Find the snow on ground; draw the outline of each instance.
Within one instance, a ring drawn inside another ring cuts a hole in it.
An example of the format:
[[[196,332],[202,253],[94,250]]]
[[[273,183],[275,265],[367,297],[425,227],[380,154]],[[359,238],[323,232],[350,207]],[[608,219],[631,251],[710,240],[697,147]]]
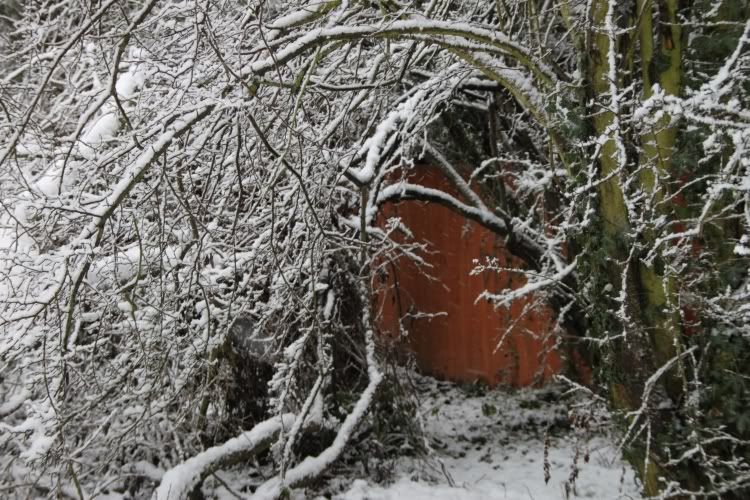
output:
[[[616,438],[610,435],[611,425],[603,409],[585,405],[581,399],[563,395],[566,389],[557,384],[537,389],[489,389],[475,385],[458,385],[412,374],[403,374],[416,389],[425,437],[434,451],[428,456],[388,457],[384,463],[375,458],[363,465],[361,451],[335,465],[306,488],[292,489],[289,500],[543,500],[582,499],[609,500],[642,498],[632,469],[622,461],[616,449]],[[243,467],[222,472],[204,483],[206,498],[225,500],[256,497],[249,494],[276,472],[268,466],[255,463],[255,467]],[[381,483],[367,473],[368,469],[388,481]],[[545,483],[545,468],[549,473],[549,480]]]
[[[333,498],[340,500],[442,500],[509,499],[557,500],[566,498],[566,483],[569,498],[617,499],[641,498],[632,469],[619,458],[612,437],[607,435],[608,425],[605,417],[599,414],[588,420],[588,430],[571,424],[566,403],[560,401],[561,387],[514,391],[470,389],[421,378],[421,411],[427,433],[435,450],[434,459],[401,458],[397,461],[395,481],[388,485],[379,485],[365,479],[355,479]],[[549,480],[545,485],[545,440],[547,440]],[[569,481],[576,469],[577,475],[574,485]],[[440,461],[446,473],[441,472]]]

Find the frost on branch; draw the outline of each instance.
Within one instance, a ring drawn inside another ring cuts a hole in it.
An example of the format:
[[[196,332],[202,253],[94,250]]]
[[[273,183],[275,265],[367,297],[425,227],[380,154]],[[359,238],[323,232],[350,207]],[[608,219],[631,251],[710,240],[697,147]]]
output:
[[[383,264],[404,256],[422,264],[424,245],[402,221],[381,219],[383,205],[408,200],[441,205],[495,233],[520,263],[509,271],[525,276],[525,286],[515,290],[487,290],[481,297],[501,307],[530,294],[556,311],[559,337],[587,354],[598,369],[596,390],[623,416],[627,450],[648,494],[725,494],[748,487],[747,359],[749,194],[748,28],[745,4],[728,0],[654,1],[332,1],[216,2],[110,0],[85,6],[67,2],[13,3],[0,18],[0,417],[0,490],[33,496],[149,496],[157,486],[158,470],[182,470],[223,449],[242,431],[289,413],[295,416],[277,435],[270,454],[277,468],[258,493],[274,497],[359,449],[350,446],[383,407],[379,392],[391,389],[392,379],[379,358],[378,319],[370,310]],[[446,191],[416,183],[412,166],[430,164],[452,187]],[[311,428],[326,434],[311,450],[303,438]]]

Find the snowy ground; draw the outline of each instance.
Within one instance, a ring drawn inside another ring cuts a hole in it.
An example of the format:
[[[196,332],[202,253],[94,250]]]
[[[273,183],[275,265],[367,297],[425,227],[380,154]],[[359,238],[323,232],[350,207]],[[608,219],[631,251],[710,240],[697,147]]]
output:
[[[578,406],[576,424],[572,422],[570,410],[575,401],[562,395],[564,391],[560,386],[519,390],[489,390],[475,386],[460,386],[414,375],[420,404],[420,413],[428,440],[434,451],[428,458],[402,457],[393,459],[386,466],[395,473],[385,484],[379,484],[354,464],[337,466],[311,489],[296,489],[291,492],[290,499],[383,500],[549,500],[584,498],[600,500],[641,498],[632,469],[621,460],[615,448],[615,439],[608,434],[609,424],[605,413]],[[237,494],[264,480],[246,468],[239,473],[223,472],[224,486],[212,482],[210,498],[233,500],[242,496]],[[234,494],[223,487],[229,483],[234,486]],[[550,475],[545,483],[545,469]]]
[[[617,455],[613,439],[606,434],[607,425],[600,415],[590,419],[587,426],[571,426],[567,404],[560,401],[560,388],[514,391],[472,391],[422,378],[422,412],[426,429],[435,449],[435,459],[426,461],[409,458],[399,459],[396,466],[397,476],[391,485],[376,485],[366,479],[355,479],[333,498],[341,500],[419,500],[530,499],[537,500],[571,498],[615,499],[641,498],[633,472]],[[546,445],[549,481],[545,484],[545,440]],[[569,480],[578,470],[574,484]]]

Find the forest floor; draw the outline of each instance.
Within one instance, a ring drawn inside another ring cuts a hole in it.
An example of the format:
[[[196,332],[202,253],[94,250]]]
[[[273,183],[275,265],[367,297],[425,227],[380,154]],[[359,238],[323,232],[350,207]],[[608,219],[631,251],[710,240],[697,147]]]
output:
[[[641,498],[632,469],[620,458],[607,414],[599,407],[581,405],[581,399],[565,397],[562,386],[552,385],[538,389],[507,389],[489,390],[483,386],[450,384],[425,377],[415,377],[421,417],[426,439],[434,451],[426,458],[404,456],[391,459],[386,466],[391,473],[388,480],[379,482],[358,467],[347,467],[332,471],[322,487],[293,490],[291,497],[296,500],[307,498],[345,500],[548,500],[587,498],[600,500]],[[236,498],[229,495],[222,495],[220,486],[215,492],[219,498]]]
[[[632,470],[620,457],[607,415],[601,409],[577,408],[578,419],[570,419],[572,400],[562,397],[564,389],[554,385],[539,389],[509,390],[486,390],[476,386],[460,386],[422,377],[420,381],[421,412],[427,437],[431,440],[435,455],[430,459],[401,458],[394,464],[395,478],[390,484],[380,485],[363,478],[351,481],[345,491],[333,496],[341,500],[449,500],[509,499],[557,500],[567,498],[618,499],[641,498]]]

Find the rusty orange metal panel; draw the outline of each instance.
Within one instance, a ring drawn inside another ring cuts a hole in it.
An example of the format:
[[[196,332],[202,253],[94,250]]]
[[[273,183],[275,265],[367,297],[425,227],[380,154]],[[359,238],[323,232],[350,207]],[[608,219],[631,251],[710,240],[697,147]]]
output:
[[[504,249],[502,240],[493,233],[441,206],[414,201],[404,201],[384,208],[383,217],[399,217],[412,230],[415,241],[430,242],[430,251],[425,257],[426,267],[421,268],[404,257],[383,267],[387,270],[383,291],[379,296],[380,328],[386,334],[397,338],[405,332],[403,340],[414,353],[420,369],[437,376],[458,381],[482,380],[492,385],[506,384],[518,387],[542,382],[561,370],[562,362],[551,331],[554,325],[553,315],[547,306],[532,308],[532,299],[517,300],[508,308],[496,308],[486,300],[476,300],[484,290],[495,291],[522,286],[526,281],[522,274],[490,271],[472,275],[476,260],[495,257],[502,268],[521,263]],[[451,191],[448,182],[432,169],[423,166],[410,181]]]

